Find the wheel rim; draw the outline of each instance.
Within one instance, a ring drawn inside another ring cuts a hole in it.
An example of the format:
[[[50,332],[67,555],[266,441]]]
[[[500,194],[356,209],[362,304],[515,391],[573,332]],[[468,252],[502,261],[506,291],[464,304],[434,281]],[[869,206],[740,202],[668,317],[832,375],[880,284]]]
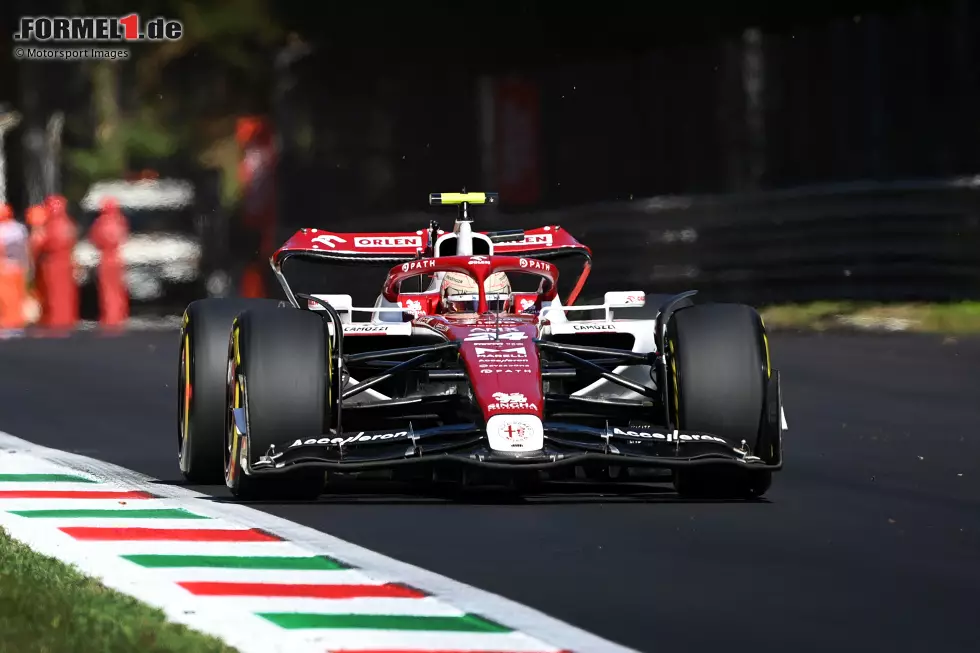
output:
[[[236,325],[232,332],[232,339],[229,346],[227,381],[225,444],[224,451],[224,463],[226,485],[231,486],[237,474],[240,440],[235,426],[234,409],[241,407],[243,403],[243,394],[238,372],[240,360],[240,353],[237,345],[238,341],[238,330]]]
[[[190,413],[190,405],[193,393],[192,389],[190,371],[190,339],[189,334],[185,334],[181,342],[178,381],[178,456],[182,470],[187,471],[185,457],[188,446],[190,431],[189,417]]]

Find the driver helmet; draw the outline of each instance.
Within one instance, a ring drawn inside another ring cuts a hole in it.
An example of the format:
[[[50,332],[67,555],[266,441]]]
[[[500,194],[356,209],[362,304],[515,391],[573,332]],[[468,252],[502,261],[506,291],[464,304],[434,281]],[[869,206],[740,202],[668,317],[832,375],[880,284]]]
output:
[[[479,289],[476,281],[471,277],[465,274],[452,272],[446,272],[441,284],[441,294],[444,308],[447,313],[476,313],[479,305]],[[484,287],[489,312],[501,312],[506,311],[509,305],[511,286],[507,275],[501,271],[493,274],[485,280]]]

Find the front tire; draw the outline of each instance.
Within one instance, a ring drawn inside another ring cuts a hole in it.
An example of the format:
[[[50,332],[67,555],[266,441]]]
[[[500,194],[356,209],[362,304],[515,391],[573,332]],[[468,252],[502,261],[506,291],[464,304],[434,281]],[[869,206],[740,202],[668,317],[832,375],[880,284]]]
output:
[[[227,434],[225,442],[225,482],[235,497],[254,500],[315,499],[324,488],[323,470],[305,469],[265,476],[245,473],[243,462],[250,466],[274,446],[281,448],[298,439],[320,438],[330,425],[333,381],[330,338],[322,318],[315,313],[301,310],[263,310],[245,311],[235,319],[227,346]],[[232,412],[236,408],[245,408],[247,432],[244,436],[236,429]]]
[[[226,402],[227,344],[233,321],[240,312],[253,308],[279,307],[279,300],[265,299],[212,298],[193,301],[185,310],[180,335],[177,393],[178,409],[177,442],[179,467],[184,477],[190,482],[200,484],[219,484],[223,482],[223,460]]]
[[[761,317],[752,307],[738,304],[705,304],[677,310],[668,324],[666,343],[669,363],[667,384],[672,418],[678,429],[713,434],[743,445],[753,454],[765,459],[760,450],[760,435],[763,424],[767,384],[771,372],[767,338]],[[682,497],[708,499],[748,499],[762,496],[771,486],[771,472],[722,465],[689,467],[674,472],[674,487]]]

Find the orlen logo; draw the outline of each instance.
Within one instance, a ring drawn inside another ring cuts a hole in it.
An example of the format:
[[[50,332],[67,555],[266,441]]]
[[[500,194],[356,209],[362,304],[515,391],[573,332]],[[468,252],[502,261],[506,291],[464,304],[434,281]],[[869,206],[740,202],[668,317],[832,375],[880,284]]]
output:
[[[421,237],[417,236],[406,236],[402,237],[359,237],[354,239],[355,247],[362,248],[393,248],[416,247],[422,247]]]
[[[551,234],[537,234],[535,235],[526,235],[524,239],[520,241],[499,243],[495,245],[495,249],[505,249],[521,247],[525,247],[529,245],[543,245],[550,246],[553,242]]]

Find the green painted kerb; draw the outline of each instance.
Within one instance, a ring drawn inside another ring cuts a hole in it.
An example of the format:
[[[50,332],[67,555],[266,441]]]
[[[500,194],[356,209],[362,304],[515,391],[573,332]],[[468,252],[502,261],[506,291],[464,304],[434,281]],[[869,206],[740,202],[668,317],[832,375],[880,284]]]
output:
[[[193,513],[183,509],[174,508],[172,509],[61,509],[8,511],[13,514],[30,518],[58,518],[71,519],[86,518],[151,519],[209,519],[207,517]]]
[[[96,483],[97,481],[87,478],[74,475],[50,473],[52,474],[37,473],[32,474],[0,474],[0,482],[66,482],[89,483]]]
[[[353,614],[283,613],[259,613],[260,616],[283,628],[290,629],[357,629],[454,632],[509,633],[514,631],[504,626],[475,615],[469,614],[460,617]]]
[[[233,556],[197,555],[139,554],[120,556],[142,567],[163,568],[224,568],[286,570],[339,570],[350,569],[347,565],[326,557],[318,556],[299,557],[277,556]]]

